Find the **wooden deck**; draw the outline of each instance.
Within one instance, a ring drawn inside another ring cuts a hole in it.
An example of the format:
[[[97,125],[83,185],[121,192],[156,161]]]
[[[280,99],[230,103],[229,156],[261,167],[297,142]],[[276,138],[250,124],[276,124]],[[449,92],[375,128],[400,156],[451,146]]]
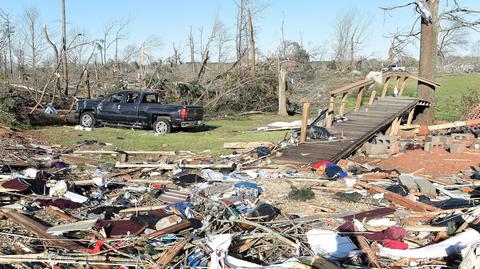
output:
[[[325,141],[307,140],[307,142],[296,147],[293,147],[283,150],[283,154],[277,159],[281,162],[308,164],[325,160],[335,162],[350,155],[351,154],[374,136],[379,131],[388,128],[397,117],[409,112],[413,108],[417,105],[419,99],[408,97],[387,97],[378,99],[371,105],[362,106],[358,112],[351,112],[346,114],[347,121],[332,124],[331,133],[337,138],[345,137],[340,141],[333,142]]]

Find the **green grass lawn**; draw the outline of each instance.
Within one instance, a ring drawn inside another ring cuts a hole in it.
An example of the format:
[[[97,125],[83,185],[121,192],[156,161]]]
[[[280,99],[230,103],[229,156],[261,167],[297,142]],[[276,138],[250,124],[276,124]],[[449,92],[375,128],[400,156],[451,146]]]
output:
[[[256,128],[275,121],[291,121],[299,119],[301,117],[282,117],[275,115],[256,115],[234,120],[207,120],[205,128],[198,130],[184,131],[158,136],[151,130],[134,130],[122,128],[103,128],[105,127],[94,128],[92,132],[78,131],[71,126],[67,127],[61,126],[43,128],[36,130],[43,139],[52,144],[60,144],[67,147],[75,145],[78,141],[89,140],[96,140],[107,143],[113,144],[113,147],[120,150],[171,150],[200,152],[206,150],[210,150],[212,155],[230,154],[231,150],[224,150],[223,147],[224,142],[234,142],[267,141],[277,142],[283,139],[286,131],[264,132],[259,132],[255,131]]]
[[[297,120],[301,116],[289,117],[281,117],[273,115],[257,115],[246,117],[240,119],[216,120],[207,121],[207,127],[200,131],[194,131],[178,132],[157,137],[152,130],[136,130],[117,128],[96,128],[91,132],[77,131],[72,127],[50,127],[36,130],[40,136],[50,144],[60,144],[67,147],[75,145],[78,141],[87,140],[96,140],[113,144],[113,148],[121,150],[171,150],[200,152],[209,149],[212,155],[226,154],[232,151],[223,149],[223,142],[230,142],[269,141],[275,142],[279,141],[285,136],[285,131],[269,132],[256,132],[255,128],[276,121],[290,121]],[[466,74],[464,75],[455,75],[441,76],[437,80],[442,86],[436,91],[435,116],[437,120],[453,121],[459,119],[467,108],[462,102],[462,96],[469,93],[469,89],[480,91],[480,74]],[[407,84],[404,96],[416,96],[416,83],[412,81]],[[347,102],[350,109],[354,106],[354,96]],[[311,110],[311,118],[317,112],[318,108],[314,106]],[[366,93],[363,104],[367,103],[370,93]],[[389,95],[393,90],[393,85],[390,86]],[[377,89],[377,94],[381,94],[381,89]]]

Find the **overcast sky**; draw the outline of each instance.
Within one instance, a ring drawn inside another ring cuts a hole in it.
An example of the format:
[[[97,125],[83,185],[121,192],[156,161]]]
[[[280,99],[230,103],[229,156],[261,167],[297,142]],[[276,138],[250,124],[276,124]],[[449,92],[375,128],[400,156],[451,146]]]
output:
[[[203,26],[205,33],[209,32],[216,13],[222,22],[228,26],[233,36],[235,29],[235,3],[231,0],[93,0],[66,0],[68,28],[75,27],[85,32],[91,38],[100,38],[105,24],[111,21],[121,19],[132,19],[127,29],[128,39],[122,41],[121,46],[139,43],[151,36],[161,37],[163,47],[155,51],[155,55],[163,58],[172,55],[172,42],[183,47],[183,57],[187,56],[187,44],[190,25],[195,31],[198,38],[198,29]],[[365,56],[386,58],[389,44],[388,34],[400,30],[409,29],[418,15],[412,6],[385,14],[379,7],[407,3],[411,0],[266,0],[260,2],[269,4],[256,20],[257,36],[257,47],[264,56],[278,48],[281,33],[280,28],[283,15],[285,19],[285,30],[286,39],[299,41],[301,35],[306,48],[315,48],[322,47],[331,53],[334,24],[338,15],[354,6],[364,16],[369,17],[371,22],[368,29],[368,39],[360,54]],[[55,29],[59,33],[61,13],[61,0],[3,0],[1,7],[18,21],[25,8],[34,7],[39,11],[42,24],[47,24],[50,29]],[[480,0],[460,0],[467,7],[480,9]],[[473,31],[470,35],[470,41],[480,40],[480,34]],[[417,49],[414,45],[411,49],[412,54],[416,54]],[[458,53],[467,54],[469,49]]]

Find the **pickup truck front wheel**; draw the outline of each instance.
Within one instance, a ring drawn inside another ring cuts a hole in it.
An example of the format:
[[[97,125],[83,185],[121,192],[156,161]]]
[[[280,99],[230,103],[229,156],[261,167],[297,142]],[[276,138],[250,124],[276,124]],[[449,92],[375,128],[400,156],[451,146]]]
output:
[[[94,114],[91,112],[85,112],[81,114],[80,119],[80,125],[87,128],[92,128],[94,127],[96,123],[96,119]]]
[[[158,119],[157,119],[153,125],[153,128],[155,132],[159,134],[163,134],[170,133],[171,131],[171,126],[169,121],[165,119],[160,119],[162,118]]]

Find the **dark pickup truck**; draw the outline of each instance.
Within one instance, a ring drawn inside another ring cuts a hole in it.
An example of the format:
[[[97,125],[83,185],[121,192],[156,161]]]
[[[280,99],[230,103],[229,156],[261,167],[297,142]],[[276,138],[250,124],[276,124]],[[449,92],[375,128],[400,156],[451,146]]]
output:
[[[203,125],[203,106],[161,104],[160,96],[157,93],[145,91],[130,90],[113,93],[101,99],[93,100],[94,99],[77,101],[75,116],[80,125],[84,127],[93,127],[98,124],[103,125],[140,128],[150,128],[161,134],[167,133],[171,132],[173,128],[182,128],[195,127]]]

